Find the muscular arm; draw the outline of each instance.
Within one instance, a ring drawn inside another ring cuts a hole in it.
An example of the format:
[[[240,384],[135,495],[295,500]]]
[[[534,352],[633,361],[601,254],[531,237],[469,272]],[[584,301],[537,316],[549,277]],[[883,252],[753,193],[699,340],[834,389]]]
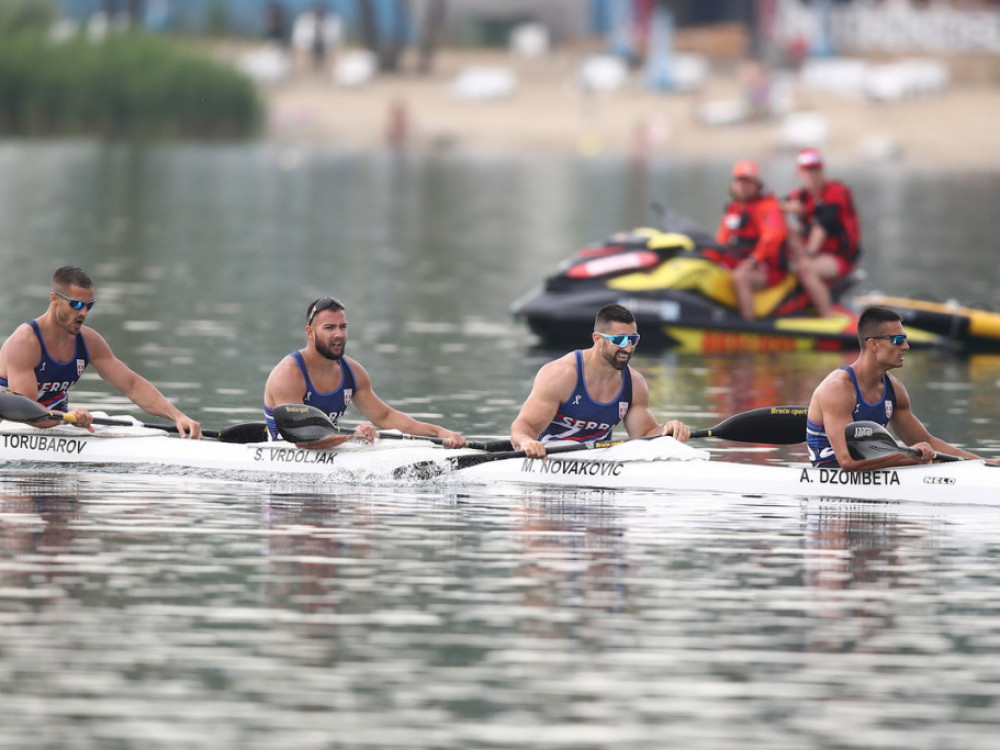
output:
[[[930,434],[924,425],[914,413],[911,407],[909,398],[904,386],[897,379],[893,378],[892,382],[897,395],[897,399],[901,406],[905,398],[905,408],[896,407],[889,424],[895,434],[908,446],[917,447],[923,444],[928,445],[931,451],[956,455],[971,459],[976,459],[981,457],[950,444]]]
[[[360,364],[352,359],[351,363],[354,371],[356,388],[352,402],[367,419],[380,429],[393,429],[408,434],[441,438],[446,441],[445,446],[451,448],[463,447],[467,442],[462,435],[438,425],[417,420],[405,413],[389,406],[374,392],[369,374]]]
[[[0,373],[5,373],[10,390],[34,400],[38,398],[38,386],[34,369],[40,361],[41,351],[37,339],[28,325],[22,323],[0,348]]]
[[[128,397],[131,401],[149,414],[166,418],[174,421],[178,428],[180,435],[195,438],[201,438],[201,429],[199,424],[188,417],[174,405],[149,381],[134,371],[114,355],[110,347],[101,335],[92,329],[84,329],[84,335],[91,358],[91,363],[101,378]]]
[[[264,395],[264,403],[267,408],[272,409],[276,406],[283,404],[302,404],[305,390],[305,384],[301,373],[292,357],[286,356],[276,364],[269,375],[265,384]]]
[[[515,449],[524,450],[530,457],[541,457],[545,455],[545,447],[537,438],[554,418],[560,405],[572,394],[576,381],[576,370],[573,355],[570,354],[543,366],[536,375],[532,389],[511,426],[511,442]]]
[[[635,370],[631,370],[632,384],[632,402],[623,422],[629,437],[641,437],[659,435],[671,435],[682,442],[686,442],[690,436],[690,427],[677,420],[671,420],[660,425],[649,407],[649,389],[644,377]]]
[[[0,348],[0,373],[5,373],[8,381],[7,389],[36,401],[38,396],[38,384],[34,369],[40,361],[41,351],[38,340],[28,325],[22,323]],[[64,423],[60,420],[50,420],[32,424],[37,427],[49,427]],[[73,410],[69,413],[82,411],[86,414],[85,410]]]

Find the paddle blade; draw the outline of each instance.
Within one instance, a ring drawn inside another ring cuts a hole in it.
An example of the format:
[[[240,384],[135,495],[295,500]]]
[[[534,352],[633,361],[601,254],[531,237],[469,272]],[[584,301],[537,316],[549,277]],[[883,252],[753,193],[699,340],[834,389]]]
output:
[[[920,455],[919,451],[900,444],[896,440],[882,425],[872,421],[856,421],[848,424],[845,428],[845,437],[850,455],[856,460],[866,460],[883,457],[888,454],[899,453]]]
[[[336,428],[325,413],[314,407],[302,404],[283,404],[275,407],[272,411],[278,431],[285,440],[294,443],[305,443],[318,441],[337,433]]]
[[[773,406],[755,409],[733,415],[713,427],[693,430],[691,438],[713,437],[731,441],[773,444],[797,444],[805,441],[807,406]]]
[[[856,460],[865,460],[879,458],[892,453],[899,453],[921,457],[921,451],[900,443],[880,424],[870,421],[857,421],[848,424],[845,428],[845,437],[850,455]],[[935,452],[933,460],[943,462],[952,462],[968,460],[962,457],[945,453]]]
[[[11,421],[28,423],[41,422],[51,419],[61,419],[62,415],[54,415],[32,399],[11,391],[2,391],[0,395],[0,418]]]
[[[265,423],[239,423],[225,428],[216,434],[209,436],[216,437],[222,442],[231,443],[251,443],[264,442],[269,439],[267,427]]]

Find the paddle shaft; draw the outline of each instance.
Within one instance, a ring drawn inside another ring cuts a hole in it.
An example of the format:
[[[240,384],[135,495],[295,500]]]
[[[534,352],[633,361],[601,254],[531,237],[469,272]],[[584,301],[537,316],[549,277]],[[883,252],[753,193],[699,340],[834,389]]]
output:
[[[804,442],[807,408],[799,406],[764,407],[733,415],[715,426],[691,431],[693,438],[711,437],[742,442],[756,442],[778,444],[791,444]],[[528,457],[523,450],[506,451],[448,457],[446,461],[452,469],[464,469],[490,461],[523,458]],[[659,435],[630,438],[616,441],[564,443],[547,446],[546,455],[558,454],[609,447],[633,440],[645,440],[659,437]],[[426,475],[434,461],[424,461],[411,467],[418,473]]]
[[[458,470],[468,468],[489,462],[509,459],[528,458],[524,450],[512,450],[444,457],[444,462],[433,460],[421,461],[407,467],[399,467],[393,473],[395,478],[417,477],[423,479],[429,479],[451,470]],[[547,448],[547,456],[558,454],[605,448],[634,440],[647,440],[657,436],[650,436],[603,442],[579,442],[558,444]]]
[[[59,421],[66,424],[77,424],[76,414],[50,411],[31,399],[15,392],[0,392],[0,418],[29,424],[51,420]],[[203,429],[202,434],[207,437],[219,439],[224,442],[245,443],[267,441],[267,429],[265,423],[243,423],[226,428],[222,431]],[[98,417],[92,417],[93,423],[101,425],[134,427],[136,423],[129,421]],[[139,422],[139,426],[161,430],[175,434],[180,433],[176,425],[149,424]]]
[[[965,458],[951,454],[937,452],[933,452],[933,460],[943,462],[954,462],[967,460]],[[921,457],[922,455],[921,450],[905,446],[899,445],[898,448],[899,452],[905,453],[917,457]]]
[[[138,426],[130,421],[92,416],[92,423],[95,424],[109,426]],[[49,412],[49,416],[54,419],[61,419],[62,422],[69,424],[77,424],[76,414],[65,413]],[[156,429],[175,434],[179,433],[178,428],[174,425],[149,424],[140,422],[138,425],[146,428]],[[222,435],[221,431],[206,429],[202,429],[203,436],[213,438],[218,438]],[[262,422],[260,425],[266,429]]]
[[[381,439],[390,439],[424,441],[443,446],[447,444],[447,439],[431,436],[424,436],[388,431],[379,431],[377,436]],[[476,441],[470,440],[466,442],[466,447],[486,451],[498,451],[511,446],[510,442],[506,440],[492,441]],[[337,425],[331,425],[334,433],[341,434],[353,434],[355,430]]]
[[[202,436],[217,439],[222,442],[241,443],[263,442],[268,440],[267,427],[265,423],[242,423],[219,430],[202,428]],[[132,422],[108,418],[92,417],[92,423],[109,426],[137,426]],[[160,430],[175,434],[180,433],[176,425],[149,424],[141,422],[137,425],[147,428]],[[75,415],[49,412],[55,420],[61,418],[64,423],[76,424]]]

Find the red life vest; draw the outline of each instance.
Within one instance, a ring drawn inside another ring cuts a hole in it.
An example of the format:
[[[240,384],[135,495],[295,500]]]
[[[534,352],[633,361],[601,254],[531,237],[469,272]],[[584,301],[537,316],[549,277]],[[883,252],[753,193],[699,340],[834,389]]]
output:
[[[848,187],[839,181],[827,180],[817,197],[802,188],[795,189],[789,195],[789,199],[801,202],[805,209],[802,221],[802,235],[807,236],[812,226],[819,223],[827,233],[827,238],[819,250],[841,256],[851,263],[855,263],[860,252],[860,223],[855,207],[852,193]]]
[[[732,266],[747,257],[752,256],[759,262],[776,269],[787,268],[786,242],[787,238],[787,227],[781,205],[773,195],[767,194],[747,201],[732,200],[725,209],[717,231],[716,239],[719,244],[731,250],[733,259]],[[731,264],[723,261],[724,266]]]

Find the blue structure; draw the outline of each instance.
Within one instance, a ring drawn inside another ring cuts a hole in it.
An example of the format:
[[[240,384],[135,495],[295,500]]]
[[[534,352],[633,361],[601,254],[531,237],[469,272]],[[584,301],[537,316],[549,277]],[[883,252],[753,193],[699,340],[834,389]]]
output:
[[[203,33],[213,30],[211,26],[219,19],[223,19],[226,32],[243,36],[256,37],[263,35],[265,15],[272,0],[141,0],[143,26],[152,31]],[[401,34],[409,34],[410,24],[404,11],[401,18],[400,9],[406,7],[407,3],[394,0],[371,0],[380,36],[389,40]],[[361,27],[361,0],[324,0],[326,11],[341,18],[347,35],[353,37],[359,36]],[[84,23],[92,14],[105,10],[109,5],[109,0],[59,0],[65,16]],[[283,6],[290,24],[300,14],[312,8],[317,0],[278,0]],[[111,0],[110,5],[123,14],[128,8],[128,0]]]
[[[674,85],[671,70],[671,61],[673,50],[674,18],[671,10],[665,6],[657,5],[652,15],[646,63],[644,73],[644,80],[646,87],[652,90],[664,91],[672,89]]]

